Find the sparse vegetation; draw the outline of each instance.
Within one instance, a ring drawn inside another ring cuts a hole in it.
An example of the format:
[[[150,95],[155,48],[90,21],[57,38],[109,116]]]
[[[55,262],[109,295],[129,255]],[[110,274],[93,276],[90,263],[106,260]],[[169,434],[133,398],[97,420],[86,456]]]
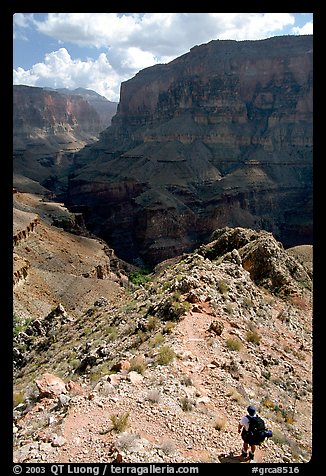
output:
[[[175,357],[175,353],[171,346],[165,345],[161,347],[160,346],[159,352],[156,359],[157,364],[162,365],[167,365],[171,363],[174,359]]]
[[[235,389],[230,387],[227,391],[227,396],[230,397],[231,400],[238,403],[238,404],[242,405],[246,402],[245,401],[242,395]]]
[[[264,446],[263,458],[274,460],[300,455],[300,445],[295,449],[291,438],[309,449],[309,424],[311,396],[309,369],[311,354],[311,328],[308,313],[275,296],[272,304],[264,302],[258,285],[253,285],[248,272],[232,269],[233,263],[216,261],[212,263],[200,257],[195,259],[189,254],[173,268],[167,263],[163,263],[158,271],[150,277],[152,281],[138,287],[119,287],[119,297],[115,300],[107,293],[107,305],[94,307],[88,314],[77,311],[72,320],[56,319],[54,328],[48,331],[54,337],[50,345],[36,348],[35,341],[41,341],[44,336],[36,335],[22,343],[17,339],[17,349],[31,356],[27,365],[16,370],[15,390],[13,396],[14,406],[23,403],[32,409],[33,401],[25,397],[26,382],[32,382],[46,371],[60,375],[67,382],[72,379],[79,383],[94,401],[82,398],[83,405],[75,409],[81,420],[84,406],[89,414],[85,413],[93,428],[81,428],[81,445],[88,450],[98,443],[89,440],[87,431],[92,431],[105,411],[110,429],[119,434],[112,439],[117,448],[129,452],[128,459],[136,459],[139,447],[144,460],[156,450],[161,458],[175,452],[175,443],[169,440],[159,444],[157,439],[171,434],[178,443],[178,450],[192,446],[192,457],[205,458],[216,441],[230,442],[228,431],[234,432],[234,423],[218,411],[228,408],[233,415],[240,415],[252,399],[256,404],[260,400],[259,410],[273,431],[275,444]],[[29,412],[31,423],[26,423],[31,441],[39,439],[32,426],[39,430],[40,422],[44,422],[40,412]],[[18,419],[16,436],[19,446],[27,442],[19,425],[26,425],[22,409],[15,408],[15,417],[21,413],[22,417]],[[47,431],[52,433],[61,427],[60,412],[50,407],[51,423]],[[223,334],[212,337],[208,323],[214,319],[224,324]],[[147,438],[146,431],[141,431],[142,441],[136,432],[144,429],[147,420],[156,438]],[[278,311],[283,307],[286,319],[274,321]],[[144,379],[139,378],[127,375],[128,371],[134,371],[144,375]],[[132,419],[132,433],[124,433]],[[238,272],[239,279],[232,279],[232,271]],[[186,315],[193,305],[197,312]],[[88,365],[80,366],[91,358],[95,359]],[[300,397],[294,407],[296,390]],[[175,360],[171,368],[159,368],[170,364]],[[46,398],[40,405],[48,406]],[[107,374],[117,373],[110,379]],[[85,310],[91,304],[83,304]],[[209,455],[213,460],[216,453]],[[205,394],[209,399],[201,399]]]
[[[118,331],[116,326],[108,326],[106,329],[106,333],[109,340],[112,341],[116,340],[118,336]]]
[[[193,384],[193,382],[190,376],[184,376],[180,381],[181,384],[187,386],[192,386]]]
[[[165,440],[167,441],[163,441],[160,446],[161,450],[165,453],[163,454],[169,455],[174,453],[176,447],[174,442],[170,440]]]
[[[117,448],[123,451],[131,451],[136,441],[139,437],[136,435],[132,433],[125,433],[120,436],[120,437],[116,439],[115,444]]]
[[[181,295],[179,291],[175,291],[170,294],[160,303],[156,312],[159,317],[166,321],[178,321],[183,316],[189,312],[192,307],[190,303],[181,299]]]
[[[147,329],[150,331],[152,331],[156,329],[159,325],[160,321],[158,317],[154,316],[149,316],[147,322]]]
[[[34,319],[30,318],[27,318],[23,319],[19,318],[15,313],[13,316],[13,335],[15,336],[19,334],[21,332],[25,331],[28,326],[32,321]]]
[[[256,330],[248,330],[246,334],[246,338],[247,342],[254,343],[254,344],[259,345],[260,343],[261,337]]]
[[[159,391],[155,389],[152,389],[147,395],[147,400],[148,400],[153,403],[159,403],[161,398],[161,395]]]
[[[218,289],[221,294],[224,294],[228,292],[229,288],[228,284],[223,280],[220,280],[218,284]]]
[[[113,429],[115,431],[118,433],[124,432],[128,426],[129,414],[129,412],[126,412],[126,413],[119,415],[118,414],[109,416],[112,423]]]
[[[225,429],[226,423],[226,418],[223,416],[218,416],[215,418],[214,427],[215,429],[219,431],[221,431]]]
[[[13,406],[14,408],[18,405],[24,402],[25,399],[23,394],[20,392],[13,392]]]
[[[234,351],[240,351],[240,350],[242,346],[241,342],[237,339],[235,338],[228,338],[226,341],[226,345],[229,350]]]
[[[147,268],[146,268],[130,273],[128,276],[130,282],[137,286],[143,285],[149,282],[152,279],[148,276],[151,272],[151,270]]]
[[[135,371],[141,374],[143,374],[145,371],[147,367],[147,365],[143,357],[141,356],[135,356],[130,362],[130,371]]]
[[[183,411],[188,412],[193,410],[194,406],[193,402],[192,401],[189,397],[182,397],[180,400],[181,407]]]
[[[175,323],[171,321],[167,321],[164,326],[163,328],[163,332],[164,334],[168,334],[172,333],[172,332],[176,325]]]
[[[157,333],[150,339],[149,344],[150,347],[156,347],[163,344],[163,343],[165,339],[162,333]]]

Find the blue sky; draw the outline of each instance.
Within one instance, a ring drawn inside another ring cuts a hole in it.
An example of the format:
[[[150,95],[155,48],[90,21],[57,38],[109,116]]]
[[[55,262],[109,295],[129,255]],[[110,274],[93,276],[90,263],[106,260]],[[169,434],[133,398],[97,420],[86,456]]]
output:
[[[195,45],[203,44],[215,39],[253,40],[282,35],[313,34],[313,13],[41,13],[16,13],[13,17],[13,80],[14,84],[24,84],[32,86],[60,88],[65,87],[72,89],[79,87],[92,89],[112,101],[119,101],[120,86],[121,82],[131,78],[141,69],[159,63],[166,63],[187,52]]]

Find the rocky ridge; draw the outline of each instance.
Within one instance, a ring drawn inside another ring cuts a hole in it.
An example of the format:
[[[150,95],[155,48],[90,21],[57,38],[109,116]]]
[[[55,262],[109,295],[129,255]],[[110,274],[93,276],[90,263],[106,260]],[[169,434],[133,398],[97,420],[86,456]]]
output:
[[[98,295],[91,307],[84,305],[84,312],[77,313],[60,303],[44,317],[26,325],[24,330],[16,333],[15,347],[26,359],[16,363],[14,393],[14,462],[106,462],[110,461],[183,463],[208,462],[239,462],[241,440],[237,432],[237,423],[249,403],[254,403],[275,434],[257,450],[257,462],[307,462],[311,455],[312,381],[311,369],[312,337],[311,305],[312,294],[311,247],[293,249],[290,253],[267,232],[240,228],[225,228],[216,231],[209,242],[191,253],[163,262],[139,285],[112,289],[110,294]]]

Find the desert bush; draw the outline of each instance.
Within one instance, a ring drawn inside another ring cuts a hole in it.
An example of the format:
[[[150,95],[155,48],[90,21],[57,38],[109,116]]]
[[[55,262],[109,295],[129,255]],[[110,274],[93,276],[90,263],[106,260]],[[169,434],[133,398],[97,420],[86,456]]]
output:
[[[190,376],[184,376],[180,381],[181,384],[187,386],[192,386],[193,384],[193,382]]]
[[[232,351],[238,351],[242,348],[241,343],[238,339],[233,338],[229,338],[228,340],[227,338],[226,344],[227,348]]]
[[[128,426],[129,412],[127,412],[121,415],[115,414],[116,415],[111,415],[110,418],[111,421],[113,426],[113,430],[119,433],[120,433],[126,430],[127,426]]]
[[[107,338],[111,341],[113,341],[117,339],[118,335],[118,331],[116,327],[117,326],[109,326],[105,329],[107,336]]]
[[[120,450],[125,451],[131,450],[134,446],[135,442],[138,438],[138,436],[132,433],[125,433],[119,437],[115,442],[115,446]]]
[[[93,367],[90,369],[89,376],[89,381],[93,383],[99,380],[103,376],[108,374],[109,368],[107,361],[106,363],[101,364]]]
[[[181,407],[183,411],[187,412],[193,410],[194,406],[193,402],[188,398],[190,397],[182,397],[180,400]]]
[[[27,318],[23,319],[19,318],[15,313],[13,316],[13,335],[15,336],[19,334],[21,332],[25,331],[26,329],[32,321],[34,319],[30,318]]]
[[[141,343],[145,342],[148,338],[149,336],[142,330],[138,330],[136,334],[136,339],[137,343]]]
[[[173,361],[175,357],[175,353],[171,346],[165,345],[160,348],[156,360],[157,364],[162,365],[167,365]]]
[[[163,320],[168,321],[176,321],[180,320],[182,316],[189,312],[192,306],[189,302],[185,301],[181,301],[181,294],[178,292],[173,292],[167,296],[165,300],[160,303],[156,312],[159,317]]]
[[[229,289],[227,284],[224,280],[220,280],[218,284],[218,289],[221,294],[223,294],[227,293]]]
[[[159,403],[161,398],[161,395],[159,391],[155,389],[152,389],[147,395],[147,400],[148,400],[153,403]]]
[[[245,403],[243,396],[235,389],[231,387],[230,386],[227,390],[227,396],[229,396],[231,400],[236,402],[242,405],[243,404]]]
[[[174,453],[176,448],[174,442],[170,440],[165,440],[167,441],[163,441],[160,446],[161,450],[167,455],[172,454]]]
[[[214,423],[214,428],[219,431],[225,430],[224,429],[226,425],[226,418],[221,416],[217,416]]]
[[[149,316],[148,318],[147,325],[147,329],[150,331],[155,330],[158,326],[160,322],[159,318],[155,316]]]
[[[273,431],[273,435],[270,439],[274,441],[274,443],[280,446],[287,445],[289,444],[289,441],[287,437],[281,432],[277,429],[274,429]]]
[[[20,404],[24,402],[25,399],[23,393],[19,392],[13,392],[13,407],[15,407]]]
[[[274,409],[275,405],[273,401],[267,397],[266,397],[262,399],[261,404],[265,407],[270,409]]]
[[[261,337],[257,332],[256,330],[248,330],[246,334],[246,338],[247,342],[253,343],[257,345],[261,344],[260,343]]]
[[[234,314],[233,313],[233,309],[234,311],[233,305],[230,303],[226,305],[224,309],[225,309],[226,312],[230,315]]]
[[[161,333],[157,333],[150,339],[149,344],[150,347],[155,347],[159,345],[163,344],[165,338],[164,337]]]
[[[248,308],[246,309],[251,308],[255,305],[254,304],[253,301],[249,298],[248,297],[244,297],[242,303],[243,307]]]
[[[172,332],[176,325],[175,323],[171,321],[167,321],[164,326],[163,329],[163,333],[166,334],[170,334]]]
[[[135,371],[141,374],[143,374],[145,371],[147,367],[146,363],[143,357],[141,356],[135,356],[130,362],[130,371]]]

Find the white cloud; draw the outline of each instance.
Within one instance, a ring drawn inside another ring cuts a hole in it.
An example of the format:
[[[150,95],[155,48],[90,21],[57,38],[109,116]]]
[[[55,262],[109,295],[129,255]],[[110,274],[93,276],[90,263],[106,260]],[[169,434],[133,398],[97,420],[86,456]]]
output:
[[[288,13],[143,13],[126,14],[108,13],[49,13],[45,21],[35,21],[35,25],[39,31],[55,39],[74,43],[80,46],[107,47],[132,47],[136,45],[141,50],[149,52],[155,56],[163,56],[179,55],[187,51],[195,44],[205,43],[213,38],[244,39],[256,39],[266,37],[276,32],[281,32],[283,28],[294,24],[295,20],[294,16]]]
[[[24,27],[28,27],[30,23],[29,18],[29,17],[22,13],[15,13],[13,16],[13,22],[14,26],[26,28]]]
[[[15,85],[21,83],[32,85],[59,87],[87,87],[95,90],[109,99],[119,101],[120,82],[128,79],[142,69],[155,64],[168,62],[190,50],[195,44],[199,45],[215,39],[255,40],[281,34],[291,31],[295,34],[312,33],[312,21],[301,28],[295,26],[295,14],[283,13],[133,13],[128,14],[108,13],[50,13],[42,20],[32,14],[16,14],[15,23],[24,30],[30,24],[40,32],[68,47],[46,54],[43,62],[35,64],[28,70],[17,68],[14,72]],[[81,60],[72,58],[68,51],[70,43],[83,47],[93,47],[95,52],[100,48],[107,51],[92,59]]]
[[[302,27],[294,27],[292,30],[294,34],[303,35],[308,35],[313,34],[313,22],[308,22]]]
[[[35,21],[35,25],[40,32],[58,40],[75,43],[80,46],[108,47],[112,44],[121,44],[127,41],[128,37],[137,29],[140,28],[138,18],[124,15],[119,17],[117,13],[49,13],[45,21]]]
[[[104,53],[100,54],[96,60],[90,59],[83,61],[79,59],[73,60],[68,52],[64,47],[46,55],[43,62],[35,64],[30,70],[25,70],[21,68],[14,69],[13,80],[14,84],[23,84],[33,86],[60,88],[61,87],[73,88],[82,87],[92,89],[111,100],[118,101],[119,97],[119,91],[121,78],[113,69]]]

